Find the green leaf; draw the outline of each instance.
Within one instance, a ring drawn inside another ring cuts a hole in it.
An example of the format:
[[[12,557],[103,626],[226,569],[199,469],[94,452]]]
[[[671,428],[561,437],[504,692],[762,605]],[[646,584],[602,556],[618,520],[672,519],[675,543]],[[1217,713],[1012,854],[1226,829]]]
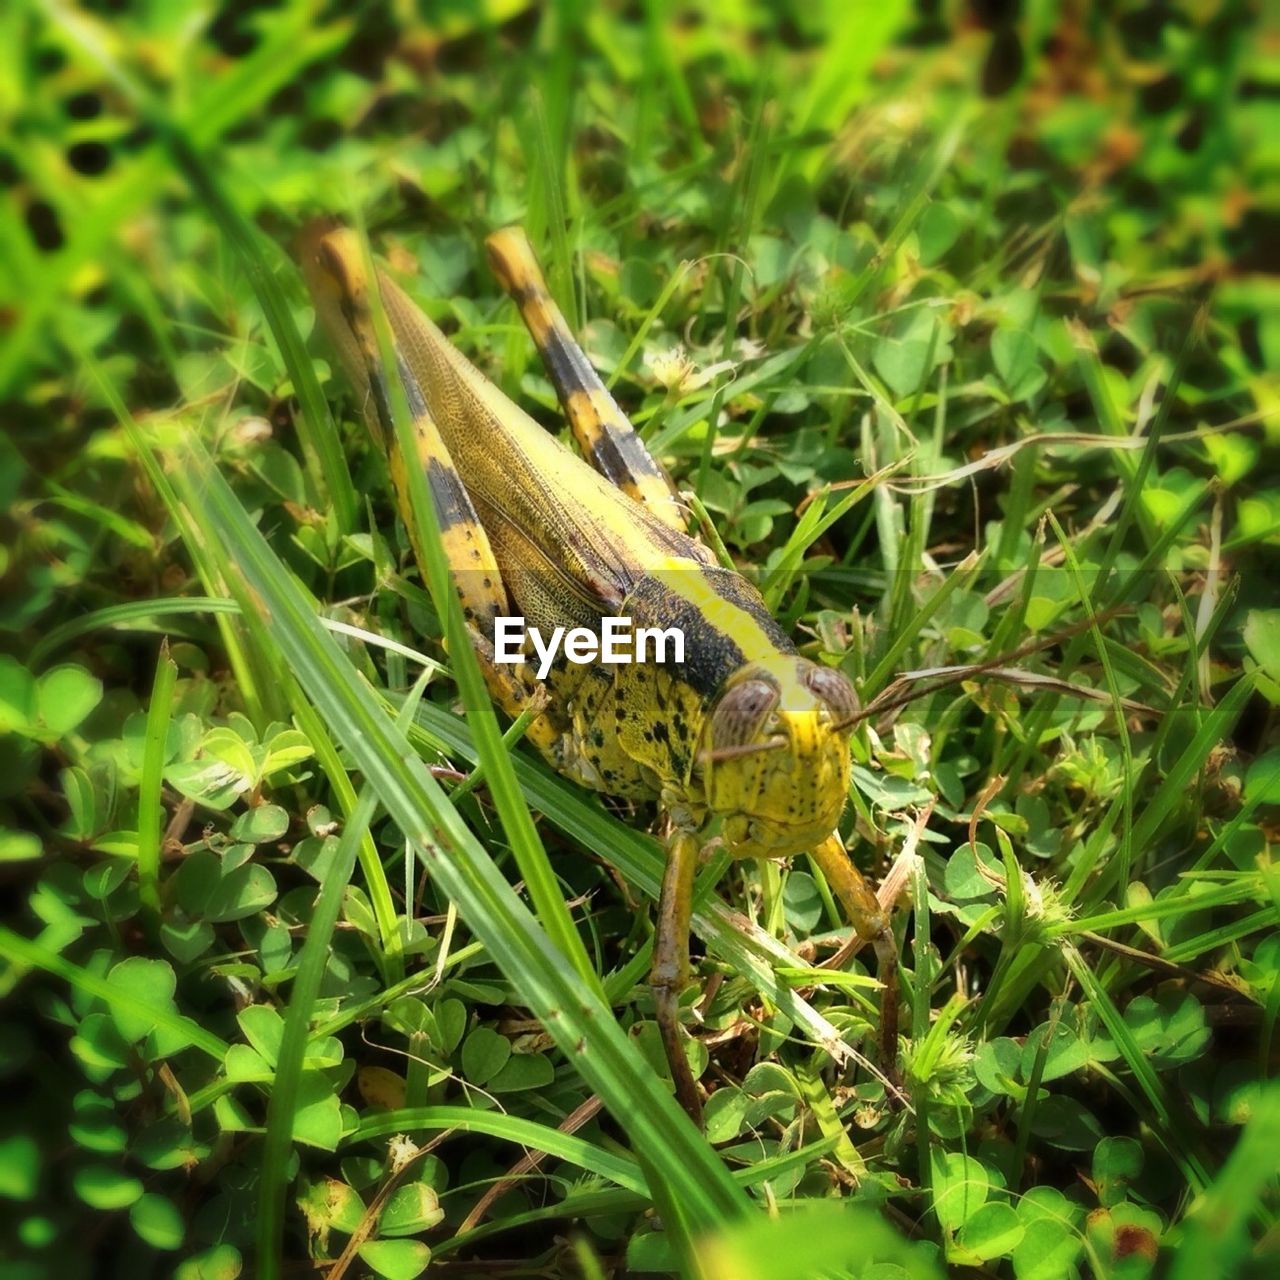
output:
[[[506,1038],[490,1028],[478,1025],[468,1036],[463,1045],[460,1058],[463,1075],[474,1084],[483,1085],[491,1079],[503,1068],[511,1054],[510,1042]]]
[[[172,1201],[156,1193],[145,1193],[130,1207],[130,1221],[139,1237],[154,1248],[164,1250],[173,1250],[181,1247],[185,1237],[185,1226],[181,1215]]]
[[[1195,1059],[1208,1047],[1211,1036],[1202,1007],[1192,994],[1166,991],[1154,999],[1148,996],[1140,996],[1131,1001],[1124,1011],[1124,1022],[1132,1032],[1135,1040],[1157,1069],[1166,1069],[1182,1065]]]
[[[107,980],[116,989],[133,997],[137,1004],[158,1011],[155,1017],[120,1007],[112,1008],[112,1018],[122,1037],[129,1042],[139,1041],[155,1028],[162,1012],[177,1013],[173,998],[176,990],[176,977],[171,966],[166,961],[136,956],[123,960],[111,969]]]
[[[39,1151],[35,1142],[29,1135],[17,1134],[0,1138],[0,1197],[12,1200],[29,1200],[33,1198],[38,1186],[41,1163]]]
[[[66,799],[70,812],[68,823],[63,829],[75,839],[88,840],[102,829],[94,784],[88,772],[82,768],[73,766],[62,770],[59,776],[62,792]]]
[[[1252,471],[1260,455],[1259,443],[1242,434],[1229,432],[1219,434],[1205,433],[1200,441],[1209,459],[1213,463],[1223,484],[1228,487],[1237,483]]]
[[[44,727],[52,737],[60,738],[78,726],[100,702],[103,690],[101,682],[82,668],[72,665],[66,665],[53,668],[40,677],[37,683],[37,700],[39,717]]]
[[[184,860],[174,877],[174,892],[178,902],[190,917],[216,923],[236,921],[252,915],[270,905],[276,899],[276,884],[269,870],[258,863],[247,863],[225,872],[221,861],[209,850],[198,850]]]
[[[214,931],[208,923],[202,920],[192,921],[177,917],[179,913],[173,913],[161,924],[160,933],[161,942],[167,952],[182,964],[190,964],[206,952],[214,942]]]
[[[959,1257],[952,1259],[971,1265],[1009,1254],[1019,1245],[1025,1234],[1025,1227],[1012,1207],[1004,1202],[988,1202],[979,1208],[964,1222],[957,1239]]]
[[[983,1087],[998,1095],[1018,1096],[1023,1091],[1019,1083],[1022,1078],[1023,1047],[1009,1037],[999,1037],[980,1044],[974,1056],[973,1066],[975,1077]]]
[[[1125,1200],[1130,1187],[1141,1172],[1144,1162],[1142,1146],[1132,1138],[1119,1136],[1103,1138],[1095,1148],[1092,1165],[1092,1175],[1100,1204],[1109,1208]]]
[[[784,909],[787,921],[798,934],[805,936],[817,926],[823,915],[824,907],[814,878],[806,872],[791,870],[787,877],[783,892]]]
[[[556,1076],[550,1058],[542,1054],[513,1054],[499,1070],[488,1081],[485,1088],[494,1093],[509,1093],[540,1089],[550,1084]]]
[[[1072,1151],[1087,1151],[1092,1149],[1103,1135],[1098,1119],[1078,1099],[1052,1094],[1038,1103],[1031,1126],[1033,1133],[1053,1146]]]
[[[292,1133],[295,1140],[329,1151],[336,1150],[342,1137],[343,1125],[340,1103],[329,1081],[319,1072],[305,1071],[300,1078]]]
[[[928,370],[932,345],[927,339],[913,338],[902,340],[886,338],[877,345],[874,356],[875,369],[886,382],[896,399],[904,399],[918,390]]]
[[[706,1105],[704,1118],[707,1141],[715,1145],[732,1140],[740,1134],[745,1124],[748,1106],[751,1101],[742,1089],[729,1085],[722,1085],[711,1097]]]
[[[224,1061],[224,1067],[228,1081],[234,1082],[261,1082],[271,1080],[273,1073],[271,1065],[254,1049],[247,1045],[233,1044],[227,1051]]]
[[[1012,1256],[1014,1271],[1017,1280],[1058,1280],[1073,1273],[1072,1267],[1084,1248],[1084,1242],[1078,1230],[1064,1217],[1041,1216],[1026,1223],[1022,1239],[1014,1249]]]
[[[1272,682],[1280,683],[1280,609],[1261,610],[1256,608],[1248,613],[1243,629],[1243,638],[1250,655]]]
[[[284,1028],[283,1018],[274,1007],[263,1004],[248,1005],[237,1016],[237,1020],[249,1043],[263,1060],[273,1069],[276,1065]]]
[[[440,1035],[440,1045],[443,1053],[447,1056],[452,1056],[462,1039],[465,1029],[468,1016],[466,1006],[460,999],[449,998],[442,1001],[436,1006],[434,1011],[436,1022]]]
[[[262,771],[264,777],[270,777],[276,773],[287,770],[312,757],[315,753],[313,745],[303,733],[295,729],[284,729],[268,738],[265,744],[266,756]]]
[[[174,1273],[174,1280],[238,1280],[242,1273],[243,1261],[239,1250],[229,1244],[219,1244],[180,1263]]]
[[[165,780],[183,795],[216,810],[227,809],[242,794],[251,789],[253,782],[251,777],[233,768],[221,760],[212,759],[186,762],[176,762],[168,766],[165,772]]]
[[[990,1174],[983,1164],[973,1157],[959,1153],[949,1153],[934,1149],[931,1153],[933,1197],[935,1213],[939,1221],[947,1230],[954,1232],[986,1203],[991,1187]]]
[[[1089,1044],[1081,1038],[1075,1029],[1060,1020],[1053,1028],[1053,1034],[1046,1050],[1041,1082],[1046,1083],[1077,1071],[1090,1062],[1092,1057]],[[1021,1073],[1024,1080],[1030,1079],[1033,1066],[1052,1024],[1045,1023],[1027,1037],[1022,1054]]]
[[[1038,348],[1031,334],[1021,330],[1001,328],[992,335],[991,346],[992,359],[997,372],[1009,390],[1013,392],[1036,367]]]
[[[26,861],[33,860],[40,857],[43,851],[43,846],[39,837],[29,832],[0,828],[0,863]]]
[[[425,1270],[431,1260],[431,1250],[425,1243],[413,1240],[378,1240],[365,1243],[358,1250],[359,1257],[380,1276],[387,1280],[412,1280]]]
[[[34,727],[37,715],[37,696],[35,679],[22,664],[10,655],[2,654],[0,658],[0,736],[13,732],[26,733]]]
[[[287,832],[289,825],[289,816],[283,808],[272,804],[262,804],[250,809],[238,817],[230,830],[232,839],[253,844],[261,844],[281,839]]]
[[[101,1095],[87,1090],[78,1094],[73,1102],[74,1115],[69,1125],[70,1136],[80,1147],[100,1154],[117,1154],[125,1150],[128,1141],[125,1129],[111,1103]]]
[[[915,227],[921,263],[927,266],[937,263],[953,245],[963,229],[960,219],[948,203],[940,201],[928,204]]]
[[[117,1070],[126,1065],[130,1057],[129,1047],[109,1015],[94,1013],[83,1019],[77,1033],[71,1040],[70,1048],[80,1062],[93,1072]]]
[[[366,1205],[358,1192],[346,1182],[329,1177],[311,1182],[296,1199],[306,1219],[309,1234],[317,1237],[322,1247],[329,1231],[335,1230],[349,1235],[358,1228],[366,1213]]]
[[[1135,1279],[1150,1274],[1158,1257],[1163,1228],[1159,1215],[1148,1209],[1126,1201],[1110,1209],[1099,1209],[1087,1217],[1086,1232],[1091,1247],[1101,1258],[1108,1274]]]
[[[194,1139],[190,1128],[175,1117],[166,1117],[149,1124],[137,1135],[132,1148],[132,1156],[152,1170],[167,1170],[192,1167],[208,1155],[208,1147]]]
[[[626,1259],[626,1275],[649,1275],[657,1273],[666,1276],[678,1273],[679,1266],[675,1243],[666,1230],[646,1230],[635,1235],[627,1242]]]
[[[259,779],[259,765],[252,750],[243,737],[227,726],[218,726],[208,731],[201,740],[198,759],[170,764],[164,776],[181,793],[214,809],[225,809],[239,796],[251,790]]]
[[[270,441],[258,442],[251,456],[250,466],[255,474],[281,497],[298,506],[305,506],[308,500],[302,470],[292,454]]]
[[[102,1165],[89,1165],[78,1168],[73,1176],[73,1184],[76,1192],[84,1202],[93,1208],[106,1211],[117,1210],[129,1207],[143,1194],[143,1185],[138,1179],[113,1167]]]
[[[1246,773],[1244,788],[1244,798],[1247,804],[1280,805],[1280,748],[1273,748],[1260,756],[1250,765]]]
[[[415,1234],[430,1229],[444,1219],[444,1211],[440,1207],[437,1194],[430,1186],[419,1180],[397,1188],[387,1201],[378,1222],[378,1234],[385,1237]]]

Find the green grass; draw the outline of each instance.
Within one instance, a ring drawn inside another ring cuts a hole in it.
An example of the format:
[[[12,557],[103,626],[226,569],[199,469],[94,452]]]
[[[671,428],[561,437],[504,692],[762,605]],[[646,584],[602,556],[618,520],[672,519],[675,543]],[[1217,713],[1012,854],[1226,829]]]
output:
[[[0,855],[18,906],[0,931],[0,1189],[19,1228],[5,1263],[16,1276],[285,1276],[330,1261],[345,1276],[424,1273],[738,1277],[983,1274],[1021,1280],[1274,1272],[1280,890],[1271,856],[1280,799],[1278,293],[1261,267],[1273,116],[1264,43],[1234,3],[1098,14],[1032,1],[988,28],[961,6],[610,7],[497,0],[440,7],[432,27],[395,5],[337,18],[314,3],[218,18],[178,6],[112,16],[32,1],[4,14],[5,163],[1,479],[7,499],[0,669]],[[712,861],[700,876],[695,922],[705,1136],[673,1103],[645,983],[662,861],[660,814],[605,801],[554,775],[489,706],[458,617],[429,503],[415,503],[424,581],[354,408],[319,350],[289,244],[307,218],[336,211],[508,393],[558,431],[553,394],[483,259],[483,234],[520,220],[603,377],[681,485],[709,544],[753,578],[804,652],[845,669],[864,702],[842,835],[867,875],[903,877],[894,921],[903,954],[903,1103],[895,1106],[869,1063],[878,1007],[873,961],[818,969],[848,932],[816,867]]]

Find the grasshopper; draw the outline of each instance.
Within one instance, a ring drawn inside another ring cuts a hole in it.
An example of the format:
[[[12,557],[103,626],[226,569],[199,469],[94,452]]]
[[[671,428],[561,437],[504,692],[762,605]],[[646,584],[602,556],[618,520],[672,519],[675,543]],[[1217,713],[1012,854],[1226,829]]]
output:
[[[299,252],[321,328],[350,380],[371,433],[387,452],[400,510],[408,504],[407,466],[423,466],[468,631],[494,702],[513,719],[539,697],[545,706],[528,735],[553,768],[584,786],[616,797],[658,802],[670,819],[650,978],[657,1020],[680,1104],[699,1123],[701,1100],[685,1055],[678,996],[690,982],[689,937],[695,874],[713,822],[733,857],[783,858],[806,852],[820,868],[860,938],[874,944],[881,978],[881,1052],[892,1072],[897,1044],[896,947],[887,917],[835,834],[850,783],[849,737],[859,709],[855,692],[843,673],[801,657],[749,580],[723,565],[687,531],[679,497],[578,346],[546,286],[527,237],[517,227],[498,231],[486,241],[491,267],[521,313],[551,380],[582,456],[575,455],[492,384],[381,269],[369,274],[359,241],[330,222],[304,232]],[[540,682],[525,665],[502,665],[494,659],[495,620],[519,614],[546,633],[558,626],[598,626],[606,615],[684,631],[685,661],[666,665],[578,665],[558,659]],[[420,456],[409,461],[398,454],[390,409],[391,377],[401,379]],[[391,335],[396,368],[385,368],[374,331],[369,298],[376,287]]]

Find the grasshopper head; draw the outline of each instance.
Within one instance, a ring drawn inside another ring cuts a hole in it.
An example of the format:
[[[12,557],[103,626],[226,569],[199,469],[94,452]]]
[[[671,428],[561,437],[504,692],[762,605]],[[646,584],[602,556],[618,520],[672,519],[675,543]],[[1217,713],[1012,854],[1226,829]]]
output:
[[[848,737],[858,701],[851,685],[841,672],[792,656],[780,656],[777,662],[750,664],[734,675],[720,695],[703,731],[703,779],[708,809],[724,817],[724,837],[739,856],[783,857],[798,852],[831,835],[843,808],[849,781]]]

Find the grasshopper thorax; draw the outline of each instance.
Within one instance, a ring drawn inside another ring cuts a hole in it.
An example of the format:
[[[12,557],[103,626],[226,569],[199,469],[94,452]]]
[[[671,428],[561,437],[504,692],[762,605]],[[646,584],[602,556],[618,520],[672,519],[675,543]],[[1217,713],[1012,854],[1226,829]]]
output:
[[[724,818],[723,835],[736,856],[781,857],[797,853],[827,837],[835,827],[845,802],[850,770],[848,739],[858,700],[850,683],[840,672],[792,655],[779,654],[776,660],[747,664],[732,676],[721,691],[702,731],[701,776],[707,809]]]

